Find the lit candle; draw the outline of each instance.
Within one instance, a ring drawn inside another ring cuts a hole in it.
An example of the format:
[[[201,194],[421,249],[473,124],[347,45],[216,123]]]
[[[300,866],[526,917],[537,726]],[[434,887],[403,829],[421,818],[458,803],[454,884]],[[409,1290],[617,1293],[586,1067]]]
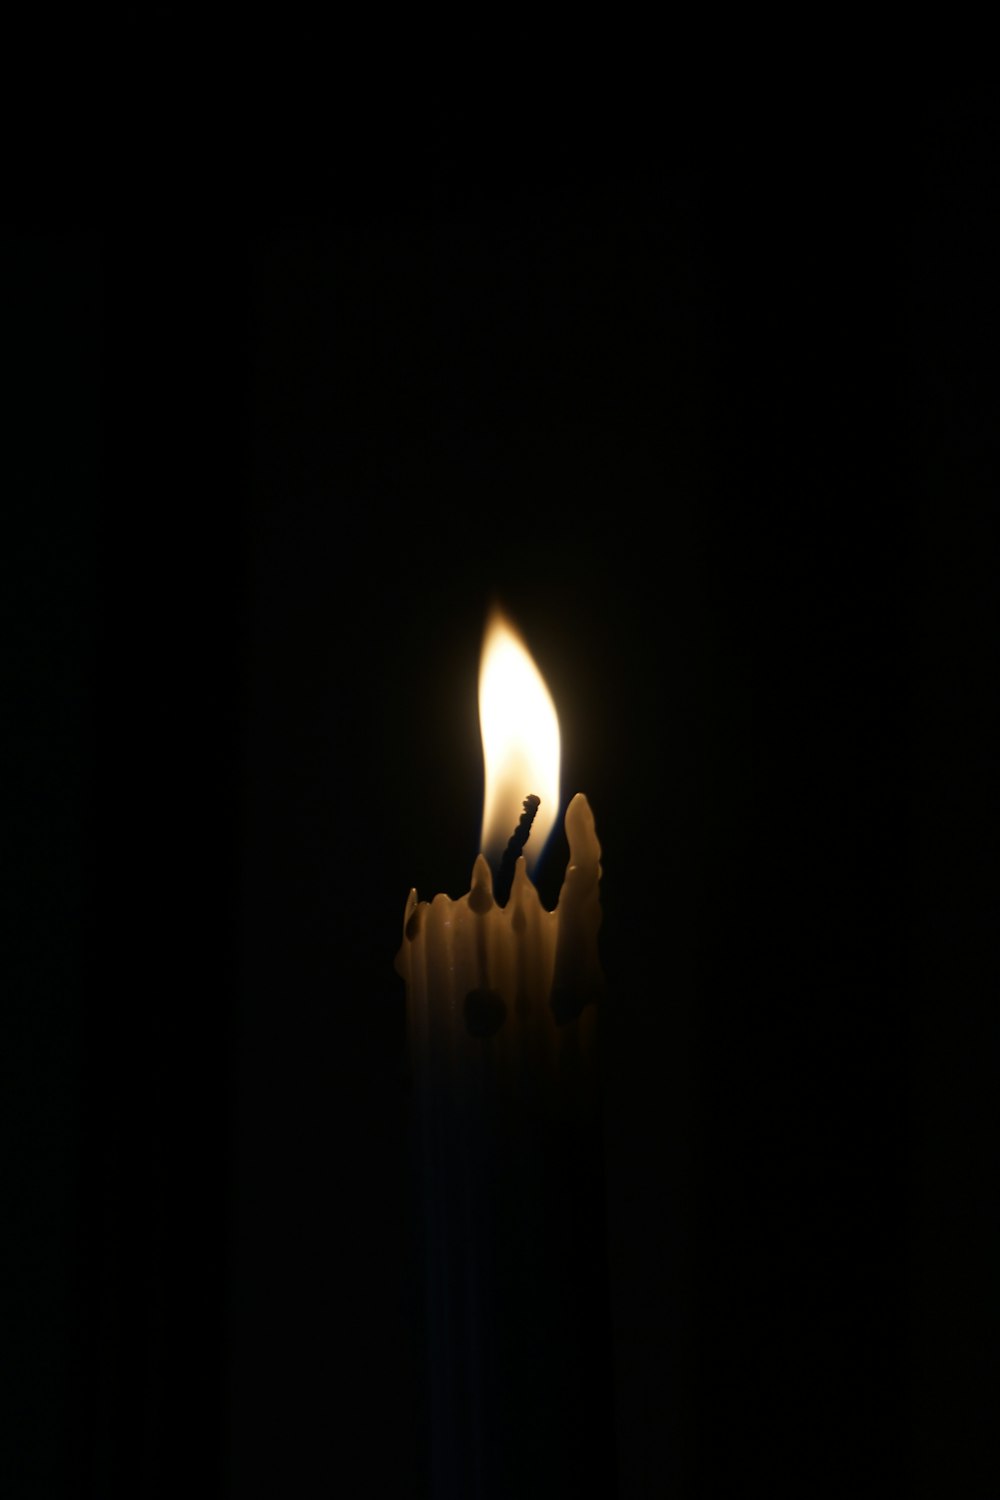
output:
[[[486,778],[481,852],[474,862],[470,890],[456,901],[441,893],[428,902],[410,890],[396,967],[405,982],[414,1099],[417,1185],[424,1237],[432,1494],[437,1497],[556,1496],[608,1483],[609,1437],[607,1288],[596,1057],[596,1021],[604,984],[599,955],[601,852],[589,803],[581,792],[571,798],[564,821],[570,857],[556,908],[546,911],[529,874],[554,823],[559,802],[559,729],[549,693],[518,632],[495,610],[485,634],[478,694]]]

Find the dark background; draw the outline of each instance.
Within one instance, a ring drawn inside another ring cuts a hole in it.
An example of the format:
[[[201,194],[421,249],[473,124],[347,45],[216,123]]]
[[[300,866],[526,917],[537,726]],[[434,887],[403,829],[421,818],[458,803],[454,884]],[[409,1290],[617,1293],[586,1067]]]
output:
[[[482,787],[475,681],[485,609],[497,593],[524,631],[561,714],[564,794],[588,793],[603,848],[608,1231],[620,1500],[739,1494],[992,1494],[995,1490],[995,993],[980,964],[993,924],[987,819],[997,803],[986,725],[995,678],[995,570],[985,541],[997,390],[985,368],[996,301],[995,158],[984,112],[973,102],[879,111],[706,121],[627,151],[538,152],[529,169],[459,172],[453,134],[419,173],[320,180],[318,213],[220,203],[204,182],[174,201],[5,233],[7,630],[5,1044],[4,1493],[159,1498],[202,1484],[216,1495],[417,1495],[422,1454],[406,1177],[402,985],[393,970],[407,891],[464,893],[477,847]],[[566,857],[557,837],[537,880],[552,905]]]

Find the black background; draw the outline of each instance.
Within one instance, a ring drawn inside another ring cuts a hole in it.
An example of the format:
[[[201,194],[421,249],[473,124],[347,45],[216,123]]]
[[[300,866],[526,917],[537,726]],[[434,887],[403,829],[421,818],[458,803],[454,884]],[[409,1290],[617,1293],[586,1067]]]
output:
[[[220,203],[210,190],[66,225],[15,225],[6,240],[8,632],[5,1013],[5,1352],[5,1494],[161,1497],[202,1482],[216,1495],[418,1495],[422,1449],[405,1174],[402,986],[393,969],[406,893],[465,892],[477,847],[482,785],[475,691],[483,618],[497,594],[523,630],[561,713],[564,795],[588,793],[603,848],[609,1241],[620,1500],[670,1495],[992,1494],[995,1338],[994,999],[980,960],[993,923],[986,828],[996,800],[986,728],[995,667],[995,571],[985,542],[997,400],[984,366],[995,307],[994,157],[983,111],[970,102],[917,109],[717,118],[624,151],[539,152],[528,169],[463,174],[451,132],[418,172],[318,180],[306,211]],[[566,857],[557,837],[537,878],[552,904]]]

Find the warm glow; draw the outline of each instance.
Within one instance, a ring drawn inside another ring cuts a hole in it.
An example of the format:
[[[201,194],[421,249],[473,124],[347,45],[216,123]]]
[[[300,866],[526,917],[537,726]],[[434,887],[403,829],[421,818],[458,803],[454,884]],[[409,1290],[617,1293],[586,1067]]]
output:
[[[485,770],[484,809],[481,848],[495,871],[521,816],[525,797],[534,794],[541,799],[524,852],[529,871],[542,851],[559,812],[560,738],[557,713],[544,681],[518,633],[499,609],[494,610],[486,627],[480,667],[479,706]]]

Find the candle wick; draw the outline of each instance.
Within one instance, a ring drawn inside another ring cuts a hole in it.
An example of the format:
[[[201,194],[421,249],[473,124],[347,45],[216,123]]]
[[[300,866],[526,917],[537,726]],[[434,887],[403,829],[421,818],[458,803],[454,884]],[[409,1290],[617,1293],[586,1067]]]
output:
[[[530,833],[531,826],[540,803],[540,797],[530,794],[523,801],[523,812],[518,824],[510,838],[503,855],[494,889],[494,898],[498,906],[505,907],[510,894],[517,860],[521,855]]]

